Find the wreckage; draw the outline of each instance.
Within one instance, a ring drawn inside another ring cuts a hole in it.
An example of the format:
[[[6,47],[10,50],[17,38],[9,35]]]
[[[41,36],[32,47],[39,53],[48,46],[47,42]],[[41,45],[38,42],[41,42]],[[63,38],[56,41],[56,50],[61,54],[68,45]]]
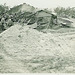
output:
[[[73,23],[70,19],[66,18],[59,17],[58,20],[59,24],[63,27],[72,27],[72,23]]]
[[[69,27],[67,28],[72,27],[73,22],[68,18],[58,17],[56,13],[46,10],[37,10],[37,12],[35,8],[28,5],[28,6],[25,4],[22,5],[11,8],[8,12],[5,12],[5,13],[1,15],[0,19],[3,19],[1,18],[3,17],[5,21],[2,23],[2,20],[1,21],[0,26],[1,32],[6,29],[7,29],[11,26],[15,24],[13,23],[20,23],[22,26],[22,24],[25,25],[23,24],[31,25],[35,24],[35,26],[33,28],[42,30],[40,29],[53,29],[55,27],[60,27],[58,28],[65,27]],[[25,11],[28,9],[24,9],[25,7],[25,6],[29,8],[29,11]],[[35,12],[32,12],[32,8],[34,11]],[[22,8],[22,12],[21,10]]]

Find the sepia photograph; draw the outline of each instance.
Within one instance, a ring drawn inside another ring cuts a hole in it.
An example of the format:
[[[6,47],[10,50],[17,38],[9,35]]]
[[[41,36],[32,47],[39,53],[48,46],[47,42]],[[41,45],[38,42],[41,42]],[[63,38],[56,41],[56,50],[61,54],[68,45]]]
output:
[[[48,74],[55,73],[75,73],[75,0],[0,0],[0,72],[1,74],[6,73],[50,73]]]

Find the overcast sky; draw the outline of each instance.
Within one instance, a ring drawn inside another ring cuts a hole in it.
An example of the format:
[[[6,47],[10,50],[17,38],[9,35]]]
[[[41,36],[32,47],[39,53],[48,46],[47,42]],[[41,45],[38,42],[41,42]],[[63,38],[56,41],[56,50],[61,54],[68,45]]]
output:
[[[26,3],[39,8],[54,8],[58,6],[67,7],[75,7],[75,0],[0,0],[0,4],[4,4],[5,3],[9,6],[14,7],[12,6],[18,5],[24,3]]]

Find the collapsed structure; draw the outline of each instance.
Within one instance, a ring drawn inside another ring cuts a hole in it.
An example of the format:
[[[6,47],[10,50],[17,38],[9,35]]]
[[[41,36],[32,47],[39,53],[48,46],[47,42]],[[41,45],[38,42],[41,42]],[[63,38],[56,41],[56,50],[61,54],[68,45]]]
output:
[[[25,25],[23,24],[31,25],[36,23],[37,25],[38,26],[34,29],[46,29],[44,28],[49,29],[53,29],[55,27],[60,27],[58,28],[65,27],[71,27],[71,25],[73,22],[69,20],[71,19],[59,17],[53,12],[53,13],[47,10],[40,10],[36,8],[35,8],[32,6],[28,5],[24,3],[25,4],[22,4],[18,6],[16,6],[12,8],[8,11],[1,14],[0,19],[0,23],[1,21],[0,26],[0,30],[1,32],[9,28],[9,27],[14,25],[14,23],[20,23],[22,26],[22,24]]]

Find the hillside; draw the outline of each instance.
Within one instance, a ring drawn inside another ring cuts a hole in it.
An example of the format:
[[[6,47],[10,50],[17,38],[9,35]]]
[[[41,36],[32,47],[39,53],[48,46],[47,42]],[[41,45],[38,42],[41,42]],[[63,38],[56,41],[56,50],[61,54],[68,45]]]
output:
[[[17,6],[15,6],[8,11],[13,13],[16,12],[21,12],[19,11],[23,12],[25,11],[26,12],[34,12],[35,10],[35,8],[34,7],[29,5],[25,3],[22,4]]]
[[[45,73],[43,72],[49,73],[47,72],[52,73],[57,73],[61,72],[66,73],[72,72],[73,74],[75,71],[75,61],[74,63],[75,57],[75,44],[74,46],[75,40],[75,34],[69,35],[69,33],[66,35],[63,34],[62,37],[60,34],[60,36],[56,34],[50,33],[52,32],[48,33],[43,33],[31,28],[26,25],[24,26],[19,25],[15,25],[11,27],[5,31],[0,34],[0,73],[14,73],[21,72],[23,73],[30,72],[28,73],[33,72],[40,72]]]

